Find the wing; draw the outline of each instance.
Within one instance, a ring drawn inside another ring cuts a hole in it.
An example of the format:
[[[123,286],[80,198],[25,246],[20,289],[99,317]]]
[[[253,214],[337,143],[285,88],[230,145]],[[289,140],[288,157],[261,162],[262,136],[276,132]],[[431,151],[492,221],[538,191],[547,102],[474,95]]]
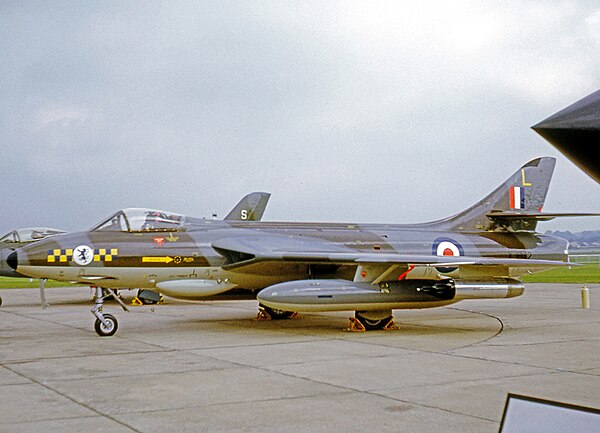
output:
[[[392,266],[397,266],[400,270],[412,267],[457,267],[471,274],[491,272],[495,275],[500,274],[510,275],[510,268],[521,268],[523,273],[529,269],[538,270],[555,267],[573,265],[567,262],[551,260],[498,257],[468,256],[442,256],[422,254],[404,254],[397,252],[377,251],[369,252],[357,251],[337,245],[313,240],[301,240],[268,236],[264,238],[228,238],[212,243],[213,248],[226,258],[224,269],[240,272],[260,273],[263,268],[268,273],[269,264],[314,264],[348,266],[371,266],[378,270],[371,275],[371,282]]]

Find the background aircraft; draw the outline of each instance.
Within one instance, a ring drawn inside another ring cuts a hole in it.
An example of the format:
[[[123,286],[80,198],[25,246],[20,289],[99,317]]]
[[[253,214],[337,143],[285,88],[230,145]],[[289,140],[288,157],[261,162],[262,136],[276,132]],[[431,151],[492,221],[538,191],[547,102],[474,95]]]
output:
[[[48,237],[67,233],[58,229],[39,227],[34,228],[29,228],[15,229],[9,232],[0,238],[0,277],[4,277],[31,278],[31,277],[20,274],[6,264],[6,259],[8,255],[18,248]],[[43,292],[44,283],[43,279],[40,279],[40,290],[42,306],[46,305]],[[2,299],[0,296],[0,306],[2,303]]]
[[[437,307],[468,299],[509,298],[523,294],[524,284],[516,278],[520,275],[566,264],[568,243],[564,239],[534,232],[537,222],[571,214],[543,213],[542,209],[555,165],[555,158],[544,157],[529,161],[486,197],[462,212],[448,218],[421,224],[343,224],[205,220],[167,212],[144,209],[122,209],[86,232],[68,234],[19,249],[8,257],[9,266],[27,275],[98,286],[93,313],[96,317],[95,328],[100,336],[114,335],[118,327],[116,317],[102,312],[103,296],[100,286],[109,290],[130,287],[148,288],[176,298],[200,299],[236,288],[259,290],[258,299],[268,314],[285,316],[294,311],[355,310],[355,327],[362,329],[380,329],[393,326],[392,309]]]
[[[26,277],[23,275],[18,273],[7,265],[5,260],[8,255],[9,254],[16,249],[32,242],[38,241],[47,237],[67,233],[58,229],[37,227],[35,228],[25,228],[12,230],[0,238],[0,276],[13,277]]]

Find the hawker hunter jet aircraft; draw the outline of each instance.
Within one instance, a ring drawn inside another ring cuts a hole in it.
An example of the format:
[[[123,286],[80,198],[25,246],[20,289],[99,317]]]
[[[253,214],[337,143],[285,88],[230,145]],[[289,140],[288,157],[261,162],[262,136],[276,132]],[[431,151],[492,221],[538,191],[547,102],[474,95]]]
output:
[[[236,288],[259,290],[258,300],[267,313],[283,315],[298,311],[319,312],[345,310],[355,311],[354,326],[360,329],[380,329],[393,326],[392,309],[439,307],[468,299],[510,298],[523,294],[524,284],[516,278],[520,275],[567,264],[567,240],[535,232],[537,221],[569,215],[541,212],[555,165],[555,158],[544,157],[529,161],[486,197],[469,208],[451,217],[426,223],[400,225],[378,224],[305,223],[204,220],[167,212],[144,209],[120,210],[87,232],[69,234],[45,240],[18,250],[9,256],[8,263],[19,272],[36,277],[96,285],[95,328],[100,336],[113,335],[118,327],[114,316],[102,312],[102,286],[109,290],[130,287],[148,288],[176,298],[201,299]]]
[[[8,255],[18,248],[48,237],[66,233],[65,231],[49,228],[41,228],[38,227],[13,230],[0,238],[0,276],[31,278],[17,272],[6,263],[6,259]],[[257,221],[262,218],[270,197],[270,193],[260,192],[253,192],[242,198],[238,203],[227,215],[223,220],[230,221]],[[144,303],[146,299],[151,300],[158,300],[160,296],[154,296],[152,291],[146,290],[140,290],[137,297]],[[40,294],[42,306],[47,306],[44,291],[45,283],[47,278],[44,277],[40,279]],[[0,297],[0,306],[3,300]]]

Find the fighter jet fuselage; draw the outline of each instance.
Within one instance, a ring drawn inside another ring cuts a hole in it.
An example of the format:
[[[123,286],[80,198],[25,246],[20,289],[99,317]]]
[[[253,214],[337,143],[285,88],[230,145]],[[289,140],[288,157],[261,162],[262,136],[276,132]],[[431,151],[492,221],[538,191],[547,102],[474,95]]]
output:
[[[531,233],[457,232],[424,230],[417,225],[401,225],[239,222],[207,221],[202,228],[195,228],[185,231],[141,231],[137,233],[114,231],[96,231],[67,234],[18,252],[18,270],[28,275],[65,281],[95,283],[104,287],[157,289],[169,296],[188,298],[201,298],[237,287],[255,290],[284,281],[309,279],[325,275],[332,278],[353,279],[359,262],[348,262],[347,257],[369,256],[364,261],[377,264],[376,258],[401,255],[412,257],[415,262],[421,257],[430,262],[432,255],[442,257],[447,261],[462,256],[496,259],[525,259],[565,261],[567,242],[559,237]],[[422,266],[410,271],[410,278],[433,279],[458,275],[456,266]],[[533,269],[526,262],[522,267],[512,267],[509,276],[516,277]],[[269,245],[268,258],[253,253],[255,248],[260,249],[262,245]],[[495,274],[479,270],[481,278],[491,278]],[[537,262],[533,270],[540,270]]]

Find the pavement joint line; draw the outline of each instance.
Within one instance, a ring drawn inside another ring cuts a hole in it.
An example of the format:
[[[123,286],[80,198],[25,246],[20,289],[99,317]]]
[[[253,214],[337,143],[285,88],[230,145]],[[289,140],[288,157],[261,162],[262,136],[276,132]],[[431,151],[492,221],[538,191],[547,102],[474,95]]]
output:
[[[234,367],[228,367],[205,369],[196,369],[184,371],[163,371],[156,373],[136,373],[136,378],[154,377],[171,375],[173,376],[184,375],[194,373],[228,371],[229,370],[240,369],[241,367],[238,366]],[[53,379],[45,381],[43,382],[48,384],[55,383],[76,382],[90,380],[90,378],[76,377],[75,378]],[[126,375],[116,375],[104,376],[98,377],[103,380],[127,378],[131,377],[131,373]]]
[[[500,347],[498,348],[507,347],[517,347],[538,346],[550,344],[578,343],[585,342],[593,342],[600,341],[600,338],[590,338],[581,339],[565,340],[558,340],[535,342],[522,343],[506,344],[486,344],[482,346],[487,347]]]
[[[449,350],[439,352],[435,351],[416,348],[404,348],[405,350],[409,350],[415,352],[422,353],[466,359],[478,360],[479,361],[495,363],[510,365],[514,365],[539,369],[546,370],[550,372],[558,372],[562,373],[567,372],[565,369],[534,365],[496,359],[492,359],[468,355],[463,354],[451,353],[451,351],[456,349],[447,349]],[[375,346],[380,346],[388,348],[399,348],[395,346],[376,343],[363,342],[366,344],[371,344]],[[583,374],[578,371],[568,371],[569,372],[575,374]]]
[[[165,409],[139,410],[135,410],[124,412],[119,412],[118,415],[142,414],[149,413],[166,413],[174,411],[198,408],[203,408],[222,407],[232,405],[249,404],[259,402],[264,403],[282,401],[288,401],[327,396],[340,396],[353,394],[355,392],[349,391],[339,391],[337,392],[332,392],[313,394],[309,394],[298,396],[271,398],[259,399],[243,400],[227,402],[213,403],[188,405]]]
[[[122,426],[127,428],[133,432],[139,433],[143,433],[142,431],[138,430],[124,422],[121,421],[92,407],[77,400],[65,393],[59,391],[53,388],[46,383],[45,382],[41,382],[18,371],[14,370],[6,366],[2,366],[17,375],[21,377],[31,381],[32,383],[42,387],[70,401],[75,404],[84,408],[94,413],[99,416],[103,417],[112,421]]]
[[[177,349],[155,343],[147,343],[157,347],[171,350],[182,351],[198,351],[202,350],[225,349],[244,347],[259,347],[282,346],[286,346],[290,344],[297,344],[317,342],[324,342],[338,340],[335,338],[314,337],[313,339],[295,341],[291,343],[289,342],[281,341],[270,343],[246,344],[215,346],[201,347],[193,348]],[[130,339],[138,343],[146,343],[146,341],[137,339],[134,337],[121,337],[124,338]]]
[[[21,426],[28,423],[32,424],[50,421],[66,421],[71,420],[90,419],[103,418],[98,415],[87,415],[89,416],[82,415],[84,416],[64,417],[47,419],[41,420],[29,421],[21,422],[23,421],[9,422],[4,422],[0,421],[0,427],[17,426]],[[0,430],[1,431],[11,431],[9,430]]]
[[[49,356],[38,358],[21,359],[0,361],[0,365],[7,365],[24,364],[40,362],[47,360],[59,360],[76,359],[94,357],[106,357],[128,355],[162,353],[175,352],[178,350],[172,349],[166,349],[164,350],[152,350],[144,351],[140,350],[136,351],[130,351],[106,353],[88,354],[64,356]]]
[[[539,377],[558,374],[567,373],[562,371],[550,371],[548,372],[526,373],[521,374],[503,375],[491,377],[487,377],[475,379],[469,379],[469,383],[474,383],[486,382],[496,380],[516,379],[521,378],[530,378]],[[421,388],[430,387],[434,387],[450,385],[457,384],[463,384],[466,382],[463,380],[449,380],[430,384],[417,385]],[[385,389],[376,390],[380,392],[394,390],[399,388],[385,388]]]
[[[362,390],[347,386],[340,385],[295,375],[290,373],[286,373],[266,367],[250,365],[232,361],[232,363],[248,368],[292,378],[335,388],[345,391],[361,394],[374,396],[397,402],[399,402],[427,408],[440,410],[445,412],[487,421],[497,422],[499,421],[491,419],[471,415],[438,407],[400,399],[370,391]]]
[[[82,327],[55,321],[40,317],[32,316],[25,314],[13,311],[9,311],[5,309],[1,309],[0,313],[11,314],[19,317],[42,322],[50,323],[68,328],[88,331],[88,329]]]
[[[445,412],[487,421],[498,422],[497,420],[472,415],[439,407],[438,406],[425,404],[418,402],[402,399],[379,393],[375,391],[363,390],[347,386],[339,385],[300,376],[297,376],[289,373],[285,373],[275,370],[266,369],[267,371],[289,377],[306,380],[310,382],[316,383],[321,385],[325,385],[360,394],[374,396],[388,400],[399,402],[416,406],[439,410]],[[260,370],[265,370],[262,368],[257,368]]]

